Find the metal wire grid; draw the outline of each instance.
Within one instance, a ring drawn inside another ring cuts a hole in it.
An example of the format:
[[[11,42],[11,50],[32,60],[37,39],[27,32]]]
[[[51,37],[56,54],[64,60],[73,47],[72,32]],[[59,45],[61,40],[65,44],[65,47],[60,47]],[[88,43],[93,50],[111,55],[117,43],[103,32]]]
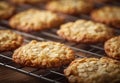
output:
[[[95,44],[91,45],[79,44],[71,42],[69,42],[65,40],[64,40],[58,36],[56,34],[57,28],[52,28],[54,29],[46,30],[39,32],[28,33],[22,32],[16,30],[12,30],[18,33],[19,34],[23,35],[25,39],[24,42],[26,43],[31,41],[31,40],[48,41],[54,41],[63,43],[69,46],[76,52],[76,56],[77,58],[88,57],[98,57],[105,56],[104,50],[103,48],[103,44]],[[68,82],[63,73],[63,69],[64,70],[66,66],[64,66],[60,68],[44,69],[35,68],[25,67],[18,65],[13,62],[11,57],[13,53],[14,52],[9,51],[8,52],[4,52],[0,53],[0,65],[7,67],[20,72],[31,76],[36,77],[40,79],[45,80],[45,82],[54,83],[68,83]],[[89,19],[91,18],[87,15],[82,15],[77,17],[73,16],[70,16],[66,15],[67,19],[66,21],[73,21],[77,19],[83,18],[85,19]],[[10,29],[9,24],[8,26],[8,21],[4,20],[2,21],[1,21],[0,25],[0,29]],[[115,35],[120,35],[120,31],[119,29],[115,29],[117,34]]]

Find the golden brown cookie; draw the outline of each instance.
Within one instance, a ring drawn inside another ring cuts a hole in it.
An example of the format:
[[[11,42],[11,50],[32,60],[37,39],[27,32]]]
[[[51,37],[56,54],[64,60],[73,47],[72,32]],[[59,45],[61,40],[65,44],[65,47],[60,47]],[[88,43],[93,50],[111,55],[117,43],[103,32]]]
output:
[[[52,1],[47,4],[46,7],[47,9],[52,11],[65,13],[68,14],[77,14],[84,13],[85,14],[90,12],[93,8],[93,4],[89,3],[88,0],[55,0],[57,1]],[[88,3],[87,5],[85,4]]]
[[[110,6],[106,6],[104,7],[99,9],[92,12],[91,15],[92,19],[98,22],[100,22],[110,25],[120,28],[120,7],[114,7],[116,6],[108,7]]]
[[[47,0],[11,0],[11,2],[18,4],[33,4],[43,2],[49,1]]]
[[[107,55],[113,58],[118,59],[120,60],[120,36],[115,36],[117,37],[114,37],[105,42],[104,48]]]
[[[105,58],[96,59],[98,58],[86,58],[74,60],[64,71],[65,76],[67,77],[70,83],[120,83],[120,63],[119,61],[104,57]]]
[[[23,42],[23,37],[9,30],[0,30],[0,52],[3,51],[13,50],[19,47],[19,45],[20,47]]]
[[[41,68],[48,68],[59,67],[63,65],[69,64],[73,59],[74,61],[75,55],[74,57],[74,52],[68,47],[63,44],[62,44],[55,42],[39,42],[34,40],[29,43],[17,49],[14,53],[12,59],[13,57],[14,62],[15,62],[24,66],[27,66]]]
[[[9,23],[12,28],[27,32],[33,31],[37,31],[45,29],[52,28],[57,26],[63,22],[63,18],[62,18],[56,14],[49,11],[44,10],[30,9],[25,11],[24,11],[20,13],[19,13],[11,18],[9,22]]]
[[[10,17],[14,12],[15,8],[11,5],[6,2],[2,1],[0,1],[0,19],[6,19]]]
[[[72,41],[78,43],[94,43],[103,42],[114,36],[114,32],[113,29],[112,29],[109,27],[103,24],[94,22],[92,21],[82,20],[78,20],[74,22],[68,22],[70,23],[63,24],[57,32],[58,35],[67,40]]]

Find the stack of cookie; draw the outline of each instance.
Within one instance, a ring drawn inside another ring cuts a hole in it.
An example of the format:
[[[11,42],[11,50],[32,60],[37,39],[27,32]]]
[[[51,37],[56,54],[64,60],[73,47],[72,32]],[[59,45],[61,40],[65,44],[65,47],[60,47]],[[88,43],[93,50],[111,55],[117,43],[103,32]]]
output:
[[[113,6],[109,6],[103,7],[99,9],[94,10],[94,3],[90,0],[52,0],[54,1],[49,1],[45,6],[46,10],[42,10],[36,9],[34,8],[23,11],[11,17],[9,21],[9,24],[13,30],[14,29],[19,30],[25,32],[42,31],[45,29],[51,29],[57,27],[61,27],[57,31],[58,36],[68,41],[80,44],[88,44],[105,43],[104,48],[106,53],[110,58],[106,57],[96,58],[81,58],[75,59],[75,52],[69,47],[61,43],[50,41],[39,41],[33,40],[27,44],[23,45],[23,40],[24,38],[20,35],[12,31],[8,30],[0,30],[0,52],[7,51],[15,50],[12,57],[14,62],[23,66],[33,67],[38,68],[45,68],[43,69],[50,68],[59,67],[70,64],[64,71],[65,76],[67,77],[70,83],[107,83],[105,82],[111,83],[115,83],[120,82],[120,61],[119,63],[120,57],[120,36],[115,37],[115,31],[111,28],[113,27],[120,28],[120,7]],[[5,19],[11,16],[13,13],[15,9],[14,7],[5,2],[0,2],[0,19]],[[57,13],[70,15],[87,14],[91,14],[91,20],[81,19],[79,19],[74,22],[70,22],[64,23],[66,18],[61,15]],[[13,2],[19,4],[29,4],[41,2],[43,2],[46,0],[10,0]],[[105,0],[106,3],[109,0]],[[100,1],[104,1],[104,0],[100,0]],[[85,4],[88,3],[87,5]],[[118,60],[113,60],[116,59]]]

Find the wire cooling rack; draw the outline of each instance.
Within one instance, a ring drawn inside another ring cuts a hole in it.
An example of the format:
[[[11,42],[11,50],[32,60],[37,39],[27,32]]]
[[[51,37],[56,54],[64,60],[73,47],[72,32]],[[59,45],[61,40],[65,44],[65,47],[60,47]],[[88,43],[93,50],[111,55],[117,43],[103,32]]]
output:
[[[51,29],[38,32],[27,33],[18,31],[16,30],[12,30],[19,34],[23,35],[24,39],[24,43],[27,43],[31,41],[31,40],[46,41],[54,41],[58,42],[63,43],[69,46],[75,51],[76,57],[76,58],[89,57],[98,57],[105,56],[104,50],[103,48],[103,44],[99,43],[100,44],[92,44],[88,45],[84,44],[80,44],[66,41],[67,40],[64,40],[57,35],[56,32],[58,29],[59,28],[55,28]],[[45,69],[34,68],[19,66],[21,65],[16,64],[13,62],[11,57],[13,53],[12,51],[6,51],[8,52],[4,52],[0,53],[0,65],[1,65],[14,70],[31,76],[44,80],[45,82],[54,83],[68,83],[68,82],[63,73],[63,70],[67,67],[65,66],[59,68]],[[77,16],[63,15],[66,17],[66,21],[73,21],[79,19],[90,19],[89,15],[81,15]],[[9,25],[7,20],[2,20],[0,23],[0,29],[11,29]],[[17,11],[23,11],[21,10],[27,9],[35,6],[32,5],[25,5],[21,7],[18,7]],[[116,35],[120,35],[120,29],[116,29],[115,27]],[[107,4],[99,4],[95,7],[98,7],[106,5]],[[120,5],[120,3],[112,3],[112,5]],[[40,7],[38,4],[37,7]],[[109,5],[111,5],[110,3]]]

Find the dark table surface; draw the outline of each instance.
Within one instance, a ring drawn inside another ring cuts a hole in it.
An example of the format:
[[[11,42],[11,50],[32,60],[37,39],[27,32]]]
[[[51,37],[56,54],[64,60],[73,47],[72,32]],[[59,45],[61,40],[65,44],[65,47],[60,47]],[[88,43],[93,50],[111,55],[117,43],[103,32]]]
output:
[[[17,72],[14,70],[12,70],[8,68],[1,66],[0,67],[0,83],[44,83],[46,82],[42,82],[40,79],[29,76],[28,75]]]

